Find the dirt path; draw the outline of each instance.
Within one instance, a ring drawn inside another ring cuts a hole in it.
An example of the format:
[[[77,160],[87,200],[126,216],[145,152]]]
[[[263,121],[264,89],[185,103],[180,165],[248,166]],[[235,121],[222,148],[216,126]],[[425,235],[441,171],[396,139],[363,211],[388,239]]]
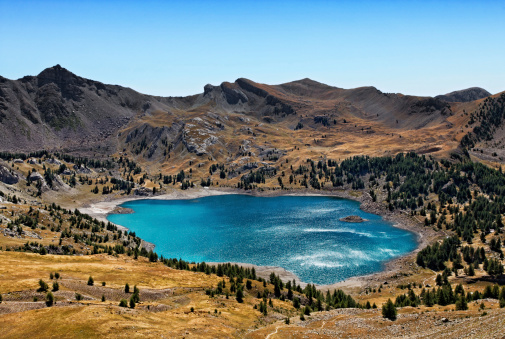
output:
[[[282,326],[277,326],[274,332],[271,333],[266,336],[266,339],[268,339],[273,335],[274,335],[278,333],[278,329]]]

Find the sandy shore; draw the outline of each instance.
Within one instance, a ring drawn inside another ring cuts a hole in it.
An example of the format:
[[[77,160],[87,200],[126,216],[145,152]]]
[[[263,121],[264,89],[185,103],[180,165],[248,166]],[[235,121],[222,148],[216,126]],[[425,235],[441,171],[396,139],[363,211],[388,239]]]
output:
[[[124,203],[129,201],[150,199],[151,200],[173,200],[194,199],[208,196],[212,196],[230,194],[238,194],[234,191],[225,191],[209,189],[205,189],[183,190],[175,190],[167,194],[152,196],[133,196],[102,201],[84,206],[79,208],[81,212],[89,215],[101,221],[108,222],[107,217],[109,214],[113,214],[117,207]]]
[[[386,282],[393,279],[397,275],[411,273],[416,266],[415,257],[418,251],[436,239],[441,237],[432,228],[424,226],[420,221],[401,211],[390,212],[383,203],[373,202],[368,193],[359,194],[345,190],[329,190],[322,193],[306,190],[289,191],[275,190],[246,192],[238,189],[219,190],[206,188],[185,190],[175,190],[166,194],[147,197],[143,196],[112,199],[95,203],[79,208],[81,212],[108,223],[107,216],[117,210],[118,206],[128,201],[147,199],[166,200],[194,199],[203,197],[230,194],[242,194],[266,197],[283,196],[330,196],[348,199],[360,202],[360,209],[366,212],[380,215],[395,227],[410,231],[416,234],[418,245],[415,250],[403,256],[394,259],[386,263],[382,271],[368,275],[353,277],[331,285],[318,285],[321,290],[343,289],[349,291]],[[268,279],[271,271],[280,276],[285,281],[294,279],[303,286],[307,285],[293,273],[288,271],[281,267],[271,266],[261,266],[243,263],[232,263],[245,267],[254,267],[258,276]],[[125,229],[122,225],[117,226]]]

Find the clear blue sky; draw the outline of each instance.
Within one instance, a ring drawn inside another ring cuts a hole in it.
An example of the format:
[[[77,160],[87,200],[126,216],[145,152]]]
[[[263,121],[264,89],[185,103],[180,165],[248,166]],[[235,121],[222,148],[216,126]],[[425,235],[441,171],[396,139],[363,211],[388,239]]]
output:
[[[200,93],[207,82],[215,85],[242,77],[269,84],[277,84],[307,77],[330,85],[347,88],[371,85],[385,92],[397,92],[420,95],[435,95],[473,86],[480,86],[494,93],[505,91],[505,1],[358,1],[172,1],[28,1],[0,0],[0,75],[12,79],[37,74],[45,68],[58,64],[81,76],[108,83],[127,86],[144,93],[167,96]]]

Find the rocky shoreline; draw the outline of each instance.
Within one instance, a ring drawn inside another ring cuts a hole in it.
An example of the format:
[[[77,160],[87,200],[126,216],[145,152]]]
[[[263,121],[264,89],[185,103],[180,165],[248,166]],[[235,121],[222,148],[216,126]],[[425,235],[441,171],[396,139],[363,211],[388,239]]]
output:
[[[416,236],[417,246],[415,250],[403,256],[393,259],[384,264],[384,270],[369,275],[353,277],[334,284],[317,286],[322,290],[331,290],[339,288],[349,291],[358,288],[362,288],[382,283],[392,279],[398,275],[410,274],[416,266],[415,261],[416,254],[427,245],[441,236],[430,227],[425,227],[423,223],[406,213],[399,211],[391,211],[382,203],[374,202],[368,192],[359,192],[340,189],[327,190],[323,192],[317,192],[309,189],[293,191],[279,190],[257,191],[246,191],[235,189],[211,189],[175,190],[164,195],[145,197],[131,197],[107,200],[95,203],[79,208],[81,212],[108,223],[107,216],[118,212],[123,213],[132,213],[119,205],[129,201],[146,199],[165,200],[194,199],[209,196],[232,194],[241,194],[261,197],[290,196],[330,196],[352,200],[360,202],[360,209],[368,213],[379,215],[385,220],[391,222],[392,226],[413,232]],[[263,266],[241,263],[231,263],[246,267],[254,267],[258,275],[267,278],[272,271],[284,279],[295,280],[305,287],[306,283],[300,281],[297,276],[281,267],[269,266]],[[147,249],[154,249],[154,244],[143,242]],[[128,229],[120,225],[116,225],[123,229]]]

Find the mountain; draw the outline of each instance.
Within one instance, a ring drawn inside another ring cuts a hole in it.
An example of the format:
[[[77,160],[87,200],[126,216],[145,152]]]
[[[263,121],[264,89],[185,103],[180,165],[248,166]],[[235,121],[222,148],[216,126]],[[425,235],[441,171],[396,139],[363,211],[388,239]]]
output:
[[[475,103],[450,103],[439,98],[410,96],[394,93],[384,93],[373,87],[346,89],[330,86],[308,79],[277,85],[268,85],[241,78],[232,83],[224,82],[218,86],[206,85],[202,93],[185,97],[161,97],[146,95],[118,85],[109,85],[80,77],[57,64],[35,76],[27,76],[15,81],[0,77],[0,132],[4,136],[0,140],[0,151],[31,151],[45,149],[106,156],[127,151],[140,160],[164,166],[167,161],[180,164],[197,158],[231,162],[259,161],[281,157],[292,149],[299,156],[316,154],[338,158],[358,154],[378,155],[412,150],[424,153],[444,152],[456,148],[461,137],[460,130],[468,119],[458,114]],[[272,156],[273,149],[280,154]]]
[[[0,132],[4,136],[0,141],[0,147],[4,150],[31,150],[45,148],[59,148],[64,146],[79,145],[83,147],[99,143],[115,133],[132,119],[136,113],[145,110],[150,104],[150,97],[138,93],[130,89],[119,86],[109,85],[79,77],[58,65],[42,71],[38,76],[27,76],[17,80],[10,80],[0,77]]]
[[[485,98],[492,95],[489,92],[482,88],[477,87],[474,87],[466,89],[457,91],[434,97],[440,100],[448,102],[468,102],[477,100]]]

